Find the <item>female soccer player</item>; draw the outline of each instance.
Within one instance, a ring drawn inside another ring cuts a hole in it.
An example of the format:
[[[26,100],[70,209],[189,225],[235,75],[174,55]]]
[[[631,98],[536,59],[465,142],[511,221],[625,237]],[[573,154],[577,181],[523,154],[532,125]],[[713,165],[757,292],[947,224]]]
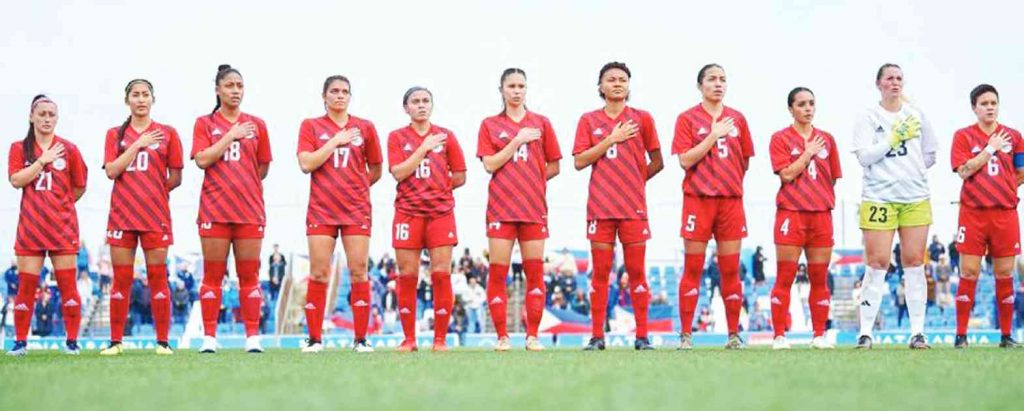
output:
[[[454,214],[453,190],[464,184],[466,167],[463,152],[453,132],[429,122],[433,107],[433,94],[424,87],[412,87],[403,96],[403,106],[411,121],[410,125],[390,132],[388,139],[388,159],[390,172],[397,182],[393,231],[393,245],[399,270],[398,287],[399,314],[405,339],[397,350],[407,352],[416,350],[416,294],[421,250],[428,249],[433,291],[434,327],[433,351],[447,351],[446,336],[454,301],[450,276],[453,245],[458,243]]]
[[[236,270],[239,279],[241,314],[245,324],[246,337],[245,350],[252,353],[259,353],[263,351],[258,334],[262,299],[258,278],[260,252],[266,221],[264,205],[262,181],[266,176],[272,159],[266,124],[259,118],[241,111],[240,106],[244,93],[244,83],[240,72],[228,65],[220,65],[215,79],[216,105],[211,113],[196,119],[191,156],[199,168],[205,170],[197,222],[204,256],[204,275],[200,295],[205,336],[199,352],[204,353],[216,353],[216,329],[228,254],[233,248]]]
[[[973,89],[970,94],[971,105],[978,119],[977,123],[959,130],[955,133],[951,152],[952,168],[963,180],[960,199],[959,226],[955,245],[960,254],[961,277],[956,299],[957,329],[955,348],[964,348],[968,346],[966,335],[971,311],[974,305],[975,291],[982,258],[988,253],[993,259],[1001,338],[1000,347],[1015,349],[1018,345],[1011,336],[1014,302],[1013,269],[1015,257],[1020,253],[1020,234],[1017,207],[1018,201],[1017,188],[1024,179],[1024,142],[1019,132],[998,122],[999,94],[992,85],[982,84]]]
[[[792,125],[773,134],[770,143],[770,154],[773,170],[782,182],[776,198],[775,237],[777,252],[777,278],[771,294],[772,322],[775,336],[773,349],[790,349],[785,337],[790,307],[790,293],[796,274],[801,251],[806,254],[808,276],[811,284],[809,301],[813,332],[811,347],[819,349],[835,348],[823,338],[830,305],[830,295],[827,285],[827,269],[834,243],[831,213],[835,203],[834,184],[842,175],[836,143],[831,134],[816,128],[812,124],[815,113],[815,97],[812,91],[803,87],[797,87],[790,92],[787,99],[789,110],[794,120]]]
[[[104,153],[104,169],[108,178],[114,180],[106,238],[110,246],[114,275],[110,296],[110,346],[101,355],[119,355],[123,352],[122,341],[134,277],[135,248],[141,243],[146,260],[152,314],[156,331],[157,355],[174,354],[167,343],[171,317],[171,293],[168,286],[167,265],[167,249],[173,242],[168,193],[180,184],[183,159],[181,141],[175,128],[152,121],[150,115],[155,99],[152,83],[143,79],[136,79],[129,82],[125,89],[125,102],[131,113],[120,126],[108,129]]]
[[[44,259],[49,254],[59,289],[66,334],[66,354],[80,354],[77,338],[81,319],[81,299],[77,290],[76,273],[76,257],[79,246],[79,230],[75,203],[84,194],[87,180],[87,168],[77,147],[69,141],[56,135],[54,131],[58,120],[58,104],[44,95],[37,95],[32,99],[27,136],[21,141],[10,146],[8,171],[10,182],[14,188],[23,190],[15,245],[19,286],[13,309],[16,335],[14,347],[7,354],[13,356],[27,355],[27,338],[31,322]]]
[[[327,78],[323,84],[322,96],[327,113],[323,116],[304,120],[299,130],[298,161],[303,172],[311,175],[310,194],[306,223],[310,258],[310,270],[305,307],[309,336],[308,345],[301,350],[307,353],[322,352],[321,334],[330,277],[331,258],[340,234],[345,251],[352,282],[351,301],[355,326],[355,341],[354,348],[356,352],[373,352],[365,340],[371,304],[370,286],[367,275],[368,250],[372,219],[369,189],[381,176],[382,153],[374,124],[366,120],[350,115],[348,110],[351,99],[351,84],[347,77],[335,75]]]
[[[605,348],[604,331],[609,289],[609,280],[616,236],[623,245],[624,258],[636,323],[635,350],[652,350],[647,331],[647,317],[650,295],[645,273],[645,258],[646,242],[650,237],[645,191],[646,182],[664,168],[654,120],[649,113],[627,105],[631,72],[625,63],[611,61],[599,71],[598,93],[605,103],[603,108],[584,114],[578,124],[573,151],[575,169],[580,170],[592,166],[587,205],[587,236],[591,243],[593,266],[591,284],[591,303],[592,337],[584,350],[601,350]]]
[[[681,236],[684,240],[685,256],[683,277],[679,285],[679,305],[681,322],[680,349],[691,349],[693,345],[691,333],[708,242],[713,236],[717,244],[718,263],[721,273],[721,293],[725,308],[729,335],[726,349],[742,349],[744,344],[738,333],[739,316],[743,299],[743,291],[739,276],[739,256],[742,238],[747,236],[743,204],[743,179],[754,150],[751,136],[746,119],[739,111],[724,105],[723,101],[727,88],[725,71],[719,64],[708,64],[701,68],[697,77],[697,86],[702,94],[702,102],[677,116],[672,154],[678,155],[680,166],[685,170]]]
[[[489,189],[486,221],[490,263],[487,291],[488,306],[498,335],[497,351],[511,350],[506,324],[506,282],[514,244],[518,239],[523,257],[523,267],[526,273],[527,351],[544,350],[537,336],[545,302],[546,289],[543,277],[543,256],[545,240],[548,236],[547,225],[546,182],[559,173],[559,161],[562,157],[554,131],[548,119],[527,109],[525,105],[526,89],[526,73],[519,68],[508,68],[501,74],[499,90],[505,106],[502,112],[483,121],[479,130],[477,156],[483,161],[485,169],[492,174]]]
[[[883,296],[889,292],[885,277],[890,263],[894,234],[899,231],[901,254],[912,338],[909,344],[911,349],[930,349],[924,335],[924,323],[927,295],[927,286],[923,264],[928,230],[932,220],[927,171],[936,161],[937,141],[931,127],[920,110],[906,102],[903,96],[903,72],[896,64],[883,64],[876,73],[876,85],[881,95],[881,101],[867,110],[855,124],[853,151],[864,170],[864,177],[860,215],[860,226],[864,233],[867,270],[864,277],[860,315],[860,333],[857,348],[868,349],[872,347],[872,330]]]

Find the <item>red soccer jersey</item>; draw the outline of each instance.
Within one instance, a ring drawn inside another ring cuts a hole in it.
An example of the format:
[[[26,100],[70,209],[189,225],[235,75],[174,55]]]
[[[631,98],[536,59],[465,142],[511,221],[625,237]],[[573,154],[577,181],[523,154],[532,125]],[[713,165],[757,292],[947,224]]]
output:
[[[244,113],[233,123],[224,118],[219,111],[211,115],[204,115],[196,119],[191,156],[193,160],[197,154],[215,143],[226,134],[235,123],[250,121],[256,125],[256,132],[231,143],[220,159],[206,169],[201,194],[197,223],[225,223],[265,225],[265,213],[262,182],[258,169],[260,165],[269,163],[272,159],[268,134],[265,123],[260,118]]]
[[[745,117],[739,112],[729,107],[724,107],[720,118],[731,117],[734,121],[735,129],[729,135],[719,138],[715,147],[686,171],[682,186],[684,194],[711,197],[743,197],[743,180],[749,160],[754,154],[752,139]],[[672,148],[672,155],[684,153],[699,144],[711,132],[712,116],[699,104],[680,114],[677,118]]]
[[[503,113],[486,119],[482,122],[478,137],[477,156],[481,158],[499,153],[523,128],[535,128],[541,130],[541,138],[536,141],[520,146],[511,159],[492,175],[488,191],[487,222],[516,222],[545,223],[547,219],[546,190],[546,162],[558,161],[562,157],[555,133],[549,121],[546,117],[528,111],[523,119],[517,123]]]
[[[307,224],[330,225],[369,225],[371,221],[371,206],[369,193],[370,183],[366,165],[380,165],[383,161],[382,154],[376,130],[372,122],[350,115],[343,129],[358,129],[361,135],[346,145],[335,149],[325,163],[311,173],[310,195],[307,213]],[[316,151],[342,130],[332,119],[326,116],[304,120],[299,131],[298,153]]]
[[[985,166],[963,182],[960,199],[961,204],[971,207],[980,208],[1016,208],[1018,201],[1017,188],[1014,163],[1013,159],[1014,155],[1024,153],[1024,142],[1021,135],[1018,131],[1000,124],[996,133],[1004,129],[1011,137],[1011,144],[995,154]],[[954,172],[961,166],[986,148],[989,138],[977,124],[958,130],[955,134],[951,152],[952,168]]]
[[[79,244],[79,229],[75,201],[74,188],[85,188],[87,180],[87,168],[77,147],[70,142],[58,136],[54,136],[51,146],[60,142],[65,148],[64,155],[44,167],[35,180],[23,187],[16,239],[16,248],[27,250],[62,250],[77,249]],[[8,177],[30,165],[25,159],[22,141],[17,141],[11,145],[9,154]],[[43,150],[37,143],[34,148],[36,159],[42,154]]]
[[[464,172],[467,168],[462,150],[453,132],[432,124],[429,131],[421,136],[410,125],[391,132],[388,138],[388,162],[391,167],[399,164],[409,157],[422,143],[427,135],[441,133],[447,134],[446,143],[429,152],[417,168],[415,173],[398,183],[395,204],[396,210],[408,215],[427,217],[436,217],[449,213],[454,207],[453,187],[450,172]]]
[[[167,182],[168,169],[183,169],[183,156],[180,138],[176,130],[172,127],[155,122],[151,122],[150,126],[140,134],[130,126],[125,128],[123,140],[118,145],[118,133],[120,126],[109,129],[106,135],[104,164],[108,164],[118,158],[123,150],[135,142],[143,134],[150,131],[161,129],[165,138],[159,143],[141,149],[122,174],[114,181],[108,223],[108,230],[162,232],[171,232],[171,223]]]
[[[647,153],[659,150],[660,146],[653,119],[648,112],[627,106],[617,118],[611,118],[601,109],[584,114],[578,124],[573,151],[573,156],[581,153],[596,145],[610,134],[618,123],[625,123],[631,120],[640,127],[638,135],[630,140],[612,146],[605,154],[592,164],[587,206],[587,220],[622,219],[632,220],[648,218],[645,194],[645,187],[647,179]]]
[[[792,182],[782,184],[777,195],[776,202],[778,208],[793,211],[827,211],[833,209],[835,204],[834,182],[842,176],[838,151],[833,137],[829,133],[813,128],[812,138],[821,137],[825,142],[825,146],[811,161],[803,172]],[[794,162],[805,151],[805,139],[791,126],[772,134],[770,145],[770,156],[773,170],[776,174]]]

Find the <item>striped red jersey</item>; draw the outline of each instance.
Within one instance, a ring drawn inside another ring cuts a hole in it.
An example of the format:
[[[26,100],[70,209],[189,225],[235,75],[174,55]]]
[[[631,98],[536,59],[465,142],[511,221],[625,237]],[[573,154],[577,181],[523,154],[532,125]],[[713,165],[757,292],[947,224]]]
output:
[[[75,189],[85,188],[87,180],[87,168],[79,150],[74,144],[58,136],[54,136],[51,145],[61,143],[66,148],[63,156],[46,165],[34,180],[22,188],[22,194],[15,249],[40,251],[51,250],[74,250],[79,248],[79,228],[75,203]],[[9,155],[8,177],[32,164],[25,159],[22,141],[11,144]],[[37,142],[33,148],[37,159],[42,154],[43,150]]]
[[[310,173],[310,194],[306,221],[307,225],[370,225],[371,221],[370,183],[367,165],[380,165],[383,161],[382,154],[376,129],[371,122],[351,115],[344,126],[340,126],[329,117],[325,116],[304,120],[299,130],[298,153],[317,151],[338,133],[345,129],[358,129],[361,135],[346,145],[337,148],[320,167]]]
[[[545,223],[547,219],[546,186],[547,181],[546,170],[547,163],[558,161],[562,156],[555,133],[548,119],[541,115],[527,111],[526,115],[517,123],[504,113],[487,118],[482,122],[478,136],[477,154],[479,158],[496,154],[506,147],[523,128],[534,128],[541,131],[540,139],[520,146],[513,155],[503,166],[493,173],[489,185],[486,217],[488,222],[514,222]]]
[[[265,123],[259,118],[245,113],[241,114],[235,122],[229,122],[219,111],[211,115],[204,115],[196,119],[194,130],[191,158],[223,138],[234,124],[249,121],[256,125],[256,132],[231,143],[220,159],[206,168],[201,194],[197,223],[224,223],[264,225],[266,221],[262,181],[258,170],[260,165],[270,163],[272,159],[269,138]]]
[[[745,118],[740,112],[725,106],[719,118],[731,117],[734,121],[734,130],[727,135],[719,138],[716,145],[686,171],[682,186],[684,194],[709,197],[743,197],[743,180],[750,158],[755,154],[751,134]],[[677,118],[672,148],[672,155],[682,154],[699,144],[711,132],[712,116],[699,104],[681,113]]]
[[[453,132],[432,124],[429,130],[423,135],[418,134],[410,125],[391,132],[388,138],[388,161],[390,167],[398,165],[410,156],[422,143],[427,136],[440,133],[447,134],[446,142],[428,153],[416,169],[415,173],[398,183],[395,204],[396,210],[410,216],[435,217],[445,215],[454,209],[453,187],[450,173],[467,171],[463,152]]]
[[[814,156],[805,170],[790,183],[782,183],[776,198],[777,208],[794,211],[827,211],[833,209],[835,204],[834,182],[842,177],[838,151],[833,137],[829,133],[813,128],[811,139],[821,137],[825,142],[825,147]],[[773,171],[777,174],[798,159],[805,150],[805,139],[791,126],[772,134],[770,145],[770,155]]]
[[[104,155],[104,165],[114,161],[144,133],[156,130],[162,130],[164,136],[163,140],[150,146],[141,148],[125,170],[114,180],[108,222],[108,230],[159,232],[171,232],[171,222],[167,181],[169,169],[183,169],[183,158],[182,145],[177,131],[172,127],[154,122],[140,133],[129,126],[125,128],[123,138],[118,142],[118,134],[120,126],[109,129],[106,135]]]
[[[648,219],[645,193],[648,159],[647,154],[660,149],[660,144],[653,119],[648,112],[627,106],[616,118],[609,117],[602,108],[585,114],[580,118],[576,132],[573,155],[577,155],[596,145],[610,135],[617,123],[625,123],[631,120],[638,125],[638,136],[614,145],[601,157],[592,164],[587,205],[587,220],[616,219],[638,220]]]
[[[1015,209],[1018,203],[1016,175],[1013,158],[1016,154],[1024,154],[1024,142],[1020,133],[1016,130],[1000,124],[994,134],[1004,130],[1011,136],[1011,144],[996,152],[985,166],[963,181],[960,198],[961,204],[976,208],[992,208]],[[956,131],[951,151],[952,168],[954,172],[959,168],[986,148],[990,136],[984,133],[979,126],[976,124]]]

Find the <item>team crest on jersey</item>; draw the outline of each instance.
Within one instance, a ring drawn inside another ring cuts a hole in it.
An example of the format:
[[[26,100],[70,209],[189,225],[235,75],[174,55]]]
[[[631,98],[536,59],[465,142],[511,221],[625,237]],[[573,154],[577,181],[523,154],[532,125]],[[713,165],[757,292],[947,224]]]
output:
[[[444,145],[439,145],[435,147],[434,147],[432,151],[435,153],[439,153],[443,152],[444,148]]]
[[[156,142],[152,144],[147,147],[152,150],[156,150],[160,147],[160,143],[158,142]]]
[[[52,162],[53,168],[59,171],[63,170],[67,167],[67,163],[65,159],[62,158],[58,158]]]
[[[507,139],[510,137],[508,133],[504,131],[502,131],[498,136],[499,139]]]
[[[1004,153],[1010,153],[1012,149],[1011,145],[1010,144],[1006,144],[1002,147],[1001,151]]]
[[[254,132],[250,132],[244,137],[247,139],[251,139],[255,137],[255,133]]]
[[[362,146],[364,141],[362,137],[361,136],[357,136],[351,141],[351,145],[358,147]]]
[[[595,136],[600,136],[604,135],[604,132],[602,128],[597,128],[591,133]]]
[[[827,148],[823,148],[823,149],[819,151],[817,155],[819,159],[821,159],[823,160],[828,158],[829,157],[829,153]]]
[[[738,128],[734,126],[729,132],[728,135],[730,137],[734,137],[732,138],[738,137],[739,133],[739,129]]]

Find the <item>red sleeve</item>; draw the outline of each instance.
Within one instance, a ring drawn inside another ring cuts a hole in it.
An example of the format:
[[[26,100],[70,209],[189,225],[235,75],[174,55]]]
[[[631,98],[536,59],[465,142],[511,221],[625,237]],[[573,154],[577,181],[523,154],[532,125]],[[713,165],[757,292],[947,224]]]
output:
[[[827,134],[828,138],[828,142],[831,148],[831,152],[829,154],[830,168],[834,181],[842,178],[842,171],[840,161],[840,152],[836,145],[835,139],[831,135]]]
[[[745,117],[741,117],[741,120],[739,125],[740,129],[740,141],[741,145],[742,153],[745,158],[753,157],[755,155],[754,150],[754,146],[752,141],[752,137]]]
[[[542,139],[546,162],[554,162],[559,160],[563,157],[558,142],[555,132],[549,120],[545,117],[543,124]]]
[[[202,151],[211,146],[212,144],[211,138],[208,133],[208,129],[205,125],[203,119],[200,117],[195,121],[192,145],[190,156],[193,160],[197,154]]]
[[[772,166],[773,172],[777,174],[792,163],[792,154],[787,150],[784,137],[779,133],[777,133],[771,137],[769,153]]]
[[[1024,140],[1019,132],[1015,130],[1010,131],[1012,141],[1013,149],[1013,154],[1024,154]]]
[[[14,174],[24,168],[23,143],[21,142],[17,142],[12,144],[11,144],[9,153],[8,164],[8,180]]]
[[[486,126],[487,122],[485,119],[481,124],[478,132],[477,151],[476,157],[483,159],[483,157],[493,155],[499,151],[490,140],[487,127]]]
[[[171,127],[166,127],[169,135],[168,142],[168,163],[167,167],[171,169],[177,169],[179,170],[184,168],[183,159],[183,151],[180,137],[176,130]]]
[[[591,139],[590,130],[585,114],[579,120],[572,153],[575,156],[589,149],[593,146]]]
[[[74,188],[82,188],[86,187],[87,179],[88,169],[78,148],[76,146],[68,152],[69,171],[71,179],[71,183]]]
[[[660,143],[653,118],[648,112],[644,112],[641,118],[641,128],[644,132],[643,138],[646,149],[649,153],[660,149]]]
[[[671,154],[676,155],[684,153],[690,150],[693,146],[692,126],[685,112],[678,116],[676,121],[673,140],[671,150]]]
[[[407,157],[400,146],[400,140],[398,132],[394,131],[389,134],[388,139],[388,165],[389,169],[396,166],[404,161]]]
[[[298,141],[297,154],[316,151],[315,140],[314,131],[312,125],[309,120],[304,120],[300,126]]]
[[[465,160],[463,152],[454,133],[448,130],[448,137],[446,141],[446,147],[449,169],[453,172],[463,172],[467,170],[467,166]]]
[[[363,137],[365,145],[365,154],[367,163],[371,165],[379,165],[383,163],[381,148],[378,135],[375,127],[372,123],[366,122],[365,132]]]
[[[113,162],[118,156],[117,137],[118,129],[109,129],[106,135],[104,149],[104,158],[103,162],[104,166],[109,163]]]
[[[269,135],[265,123],[261,119],[256,119],[258,143],[257,150],[257,162],[260,164],[266,164],[272,162],[271,146],[270,148]]]
[[[953,144],[951,148],[951,159],[952,171],[955,172],[963,165],[972,158],[974,157],[970,150],[966,134],[959,131],[954,135]]]

